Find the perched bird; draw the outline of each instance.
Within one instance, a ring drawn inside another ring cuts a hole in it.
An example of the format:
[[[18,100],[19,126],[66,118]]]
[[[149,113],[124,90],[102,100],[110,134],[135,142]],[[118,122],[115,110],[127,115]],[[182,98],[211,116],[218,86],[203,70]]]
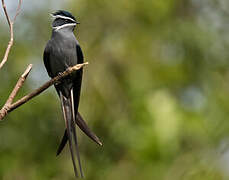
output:
[[[49,76],[52,78],[60,74],[67,69],[67,68],[83,62],[83,54],[80,46],[73,32],[77,24],[79,24],[71,13],[63,10],[59,10],[51,14],[54,19],[52,25],[52,33],[51,38],[46,45],[43,56],[43,60],[47,71]],[[77,137],[75,129],[75,124],[77,124],[82,131],[89,137],[94,141],[100,145],[102,144],[98,137],[89,129],[86,123],[78,112],[78,108],[79,104],[81,87],[82,77],[83,70],[81,69],[60,81],[59,83],[55,85],[56,90],[60,98],[63,115],[65,121],[66,129],[64,135],[57,151],[57,155],[59,155],[65,146],[68,140],[75,174],[78,178],[78,172],[76,166],[74,148],[73,150],[74,144],[78,162],[78,166],[80,170],[81,178],[83,175],[78,148]]]

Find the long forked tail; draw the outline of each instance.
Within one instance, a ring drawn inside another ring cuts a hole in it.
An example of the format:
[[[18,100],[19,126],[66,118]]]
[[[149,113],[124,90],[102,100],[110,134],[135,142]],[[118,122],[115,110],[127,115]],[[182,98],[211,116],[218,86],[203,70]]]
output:
[[[101,146],[102,146],[102,142],[100,140],[96,135],[96,134],[92,132],[82,117],[78,111],[76,119],[75,118],[76,122],[76,123],[83,132],[90,138],[95,142]],[[57,151],[57,156],[61,153],[65,146],[68,140],[68,136],[67,131],[66,129],[65,131],[60,144]]]
[[[74,169],[75,175],[77,178],[78,176],[78,172],[76,166],[75,159],[75,155],[73,149],[72,136],[74,141],[77,158],[80,171],[81,177],[83,177],[83,174],[80,159],[79,153],[78,146],[77,138],[75,128],[75,119],[73,95],[73,92],[71,88],[71,92],[69,97],[64,97],[60,91],[60,96],[63,113],[64,118],[67,130],[67,137],[69,141],[69,146]]]
[[[83,119],[79,112],[77,114],[76,123],[83,132],[90,138],[95,142],[101,146],[102,146],[102,142],[100,140],[96,135],[96,134],[91,131],[86,123]]]

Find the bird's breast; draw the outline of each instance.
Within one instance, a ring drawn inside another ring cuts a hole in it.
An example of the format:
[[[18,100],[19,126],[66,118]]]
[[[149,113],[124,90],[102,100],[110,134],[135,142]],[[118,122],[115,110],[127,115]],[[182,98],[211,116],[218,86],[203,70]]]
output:
[[[57,75],[59,72],[63,72],[64,71],[69,67],[76,65],[77,63],[76,44],[71,41],[63,40],[57,40],[56,42],[55,40],[50,56],[50,64],[52,71],[53,69],[53,74]]]

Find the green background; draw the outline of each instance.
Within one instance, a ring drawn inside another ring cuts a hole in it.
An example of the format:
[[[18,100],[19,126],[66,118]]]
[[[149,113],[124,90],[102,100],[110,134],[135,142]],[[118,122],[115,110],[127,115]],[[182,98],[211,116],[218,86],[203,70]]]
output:
[[[86,61],[90,63],[84,70],[81,100],[79,110],[91,128],[101,139],[104,144],[101,148],[79,131],[80,151],[85,176],[85,180],[184,180],[229,180],[229,60],[229,40],[228,35],[229,23],[229,2],[225,0],[121,0],[111,1],[99,0],[35,1],[23,0],[22,10],[15,24],[15,43],[10,53],[8,61],[0,71],[0,105],[3,105],[17,80],[29,63],[33,63],[33,68],[25,84],[18,94],[17,99],[37,88],[49,79],[43,65],[43,50],[51,34],[51,18],[48,14],[59,9],[64,9],[70,11],[80,23],[75,32],[83,50]],[[11,113],[0,124],[0,180],[39,180],[50,179],[54,180],[75,179],[68,146],[59,157],[54,156],[64,130],[64,121],[62,117],[59,99],[53,87]],[[1,8],[0,37],[0,54],[2,58],[9,39],[8,26]],[[17,0],[6,2],[10,15],[13,16]]]

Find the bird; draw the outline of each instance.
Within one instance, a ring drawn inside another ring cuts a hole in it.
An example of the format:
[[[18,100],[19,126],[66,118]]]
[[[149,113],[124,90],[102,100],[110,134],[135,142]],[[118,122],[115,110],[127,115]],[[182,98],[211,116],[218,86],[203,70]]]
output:
[[[80,46],[74,34],[74,30],[79,23],[76,19],[70,12],[63,10],[59,10],[51,14],[52,18],[53,17],[51,38],[48,41],[45,47],[43,55],[43,61],[48,74],[52,78],[53,78],[62,73],[70,67],[84,62],[84,57]],[[76,154],[79,169],[81,177],[84,177],[81,164],[75,127],[76,125],[90,138],[95,142],[100,145],[102,145],[102,143],[95,133],[92,132],[85,121],[81,115],[78,111],[80,96],[83,71],[82,68],[63,79],[59,82],[54,85],[60,100],[64,119],[66,128],[60,144],[57,150],[57,156],[61,153],[67,142],[68,142],[75,175],[76,177],[80,177],[76,166],[75,155]]]

